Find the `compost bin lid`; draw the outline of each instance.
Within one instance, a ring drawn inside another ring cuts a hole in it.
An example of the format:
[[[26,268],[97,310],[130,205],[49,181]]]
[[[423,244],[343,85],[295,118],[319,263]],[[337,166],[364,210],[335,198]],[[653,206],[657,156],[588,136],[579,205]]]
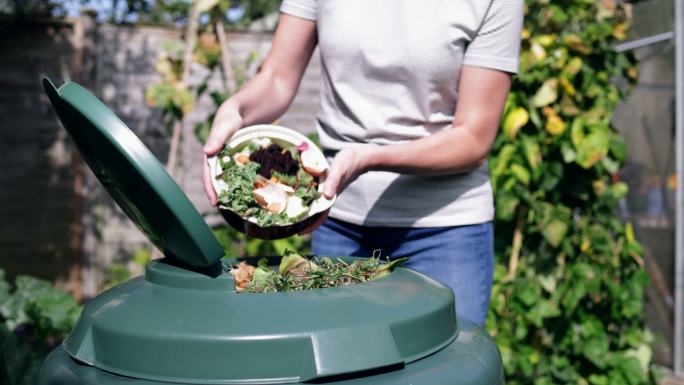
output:
[[[56,88],[49,79],[43,78],[43,86],[62,123],[86,162],[104,187],[126,214],[136,225],[166,256],[191,266],[200,268],[215,266],[224,254],[224,250],[190,201],[156,158],[131,130],[108,108],[92,94],[76,83],[69,81]]]
[[[431,359],[432,354],[450,345],[459,335],[452,290],[421,274],[399,267],[388,276],[368,282],[340,287],[276,293],[237,293],[232,275],[226,272],[215,278],[154,260],[146,269],[146,276],[135,278],[102,293],[85,306],[73,331],[64,342],[64,348],[75,360],[127,378],[188,384],[237,384],[323,383],[370,376],[374,373],[398,370],[418,360]],[[277,269],[278,258],[269,258],[269,264]],[[352,257],[339,257],[348,262],[354,261]],[[255,265],[257,258],[247,261]]]

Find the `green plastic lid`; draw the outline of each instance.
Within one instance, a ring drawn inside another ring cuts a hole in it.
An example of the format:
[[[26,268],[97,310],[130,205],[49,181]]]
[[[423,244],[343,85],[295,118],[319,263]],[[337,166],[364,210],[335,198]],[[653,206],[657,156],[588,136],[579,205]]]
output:
[[[100,100],[76,83],[67,81],[57,89],[48,78],[43,78],[43,85],[62,123],[86,162],[105,188],[126,214],[136,225],[166,256],[191,266],[201,268],[215,266],[224,254],[224,250],[190,201],[160,163],[132,131],[110,110]]]
[[[409,269],[399,268],[386,277],[365,283],[341,287],[282,293],[235,293],[233,277],[228,272],[214,278],[154,260],[147,268],[146,274],[104,292],[86,305],[75,328],[62,345],[71,357],[78,361],[118,375],[140,379],[191,384],[231,384],[326,383],[332,379],[365,376],[371,371],[399,370],[406,365],[429,357],[452,343],[459,333],[452,291],[433,280]],[[463,356],[472,365],[480,365],[477,360]],[[278,259],[272,259],[273,266],[278,266]],[[461,375],[469,376],[472,370]]]

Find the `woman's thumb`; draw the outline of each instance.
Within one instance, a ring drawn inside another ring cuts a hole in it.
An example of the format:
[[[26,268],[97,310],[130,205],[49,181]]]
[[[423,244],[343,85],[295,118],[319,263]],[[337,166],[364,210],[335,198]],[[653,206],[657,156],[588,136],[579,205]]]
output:
[[[230,130],[230,126],[228,122],[222,121],[216,123],[212,129],[203,148],[204,153],[208,156],[211,156],[217,153],[223,146],[228,138]]]

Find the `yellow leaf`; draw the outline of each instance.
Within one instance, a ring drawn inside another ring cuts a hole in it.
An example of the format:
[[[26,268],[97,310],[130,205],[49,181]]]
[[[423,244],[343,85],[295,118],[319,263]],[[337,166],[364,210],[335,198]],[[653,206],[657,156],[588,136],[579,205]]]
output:
[[[592,182],[593,187],[595,192],[596,192],[597,196],[600,196],[604,194],[606,190],[606,185],[604,181],[600,179],[599,179]]]
[[[543,35],[536,38],[535,41],[542,45],[542,46],[547,47],[557,41],[557,35],[553,34],[546,34],[548,35]]]
[[[633,243],[635,242],[635,238],[633,226],[631,222],[627,222],[625,226],[625,236],[627,240],[629,243]]]
[[[527,124],[529,117],[527,110],[521,107],[517,107],[508,113],[504,121],[503,126],[503,130],[504,134],[507,139],[511,140],[515,138],[520,128]]]
[[[536,42],[532,43],[532,44],[530,49],[536,61],[543,61],[547,56],[546,50],[542,47],[542,45]]]
[[[531,35],[529,30],[525,29],[524,28],[521,32],[521,39],[526,40],[524,39],[529,39]]]
[[[634,65],[627,70],[627,75],[632,79],[637,79],[638,77],[638,71],[636,67]]]
[[[580,70],[584,61],[581,58],[577,57],[573,57],[564,69],[566,73],[572,76],[575,76]]]
[[[555,102],[558,96],[557,92],[558,84],[558,79],[554,78],[546,80],[533,97],[532,100],[532,105],[536,107],[543,107]]]
[[[565,92],[566,93],[572,96],[574,96],[576,92],[576,90],[572,83],[570,81],[563,77],[562,76],[559,80]]]
[[[546,124],[546,131],[550,134],[555,136],[561,134],[565,131],[566,125],[564,121],[558,116],[554,114],[554,115],[548,117]]]
[[[570,48],[583,54],[590,54],[592,51],[591,47],[587,46],[581,39],[578,35],[574,34],[570,34],[565,36],[564,43]]]
[[[626,36],[629,26],[629,24],[625,22],[621,23],[618,23],[613,26],[613,36],[618,40],[623,40],[627,37]]]
[[[584,236],[581,244],[580,249],[582,253],[587,253],[585,252],[589,251],[591,245],[588,237],[586,236]]]

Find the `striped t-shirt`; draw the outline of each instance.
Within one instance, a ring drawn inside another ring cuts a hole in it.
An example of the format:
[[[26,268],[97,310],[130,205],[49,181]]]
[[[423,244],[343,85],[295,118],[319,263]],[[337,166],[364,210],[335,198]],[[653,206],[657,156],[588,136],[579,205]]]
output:
[[[323,149],[331,151],[366,143],[389,144],[420,138],[451,127],[458,98],[458,83],[460,70],[464,65],[482,67],[513,73],[517,71],[524,0],[283,0],[281,12],[298,17],[316,21],[322,68],[320,104],[317,116],[317,128]],[[487,163],[472,171],[450,175],[430,176],[404,175],[392,172],[372,171],[362,175],[342,192],[330,213],[332,217],[356,224],[375,226],[408,226],[415,227],[448,226],[482,223],[493,219],[494,209]],[[448,142],[441,151],[453,151]]]

